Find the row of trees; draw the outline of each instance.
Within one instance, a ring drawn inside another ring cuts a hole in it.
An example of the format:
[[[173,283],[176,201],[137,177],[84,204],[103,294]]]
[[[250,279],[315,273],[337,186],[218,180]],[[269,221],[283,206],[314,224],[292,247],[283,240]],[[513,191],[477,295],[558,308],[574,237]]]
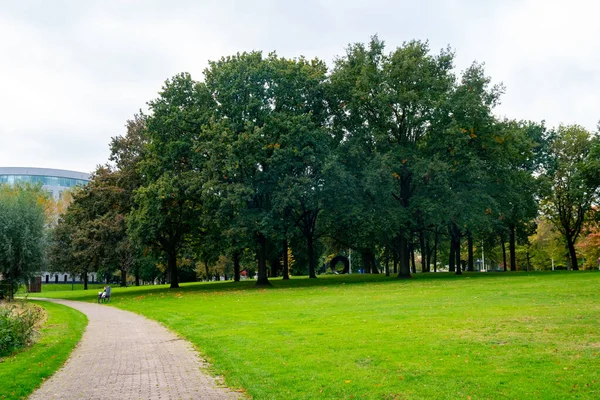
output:
[[[288,255],[295,254],[297,270],[315,279],[321,254],[337,254],[349,249],[360,255],[363,272],[379,273],[381,264],[404,279],[416,271],[416,255],[424,272],[437,269],[439,253],[451,271],[462,273],[461,260],[466,260],[464,268],[473,271],[475,242],[490,248],[501,245],[504,268],[516,269],[518,242],[527,243],[542,215],[562,233],[572,269],[579,268],[575,245],[583,228],[589,226],[598,196],[600,149],[597,138],[580,126],[564,126],[548,131],[543,123],[499,119],[492,114],[504,88],[491,85],[482,65],[475,63],[456,77],[450,48],[433,55],[425,42],[411,41],[388,53],[376,36],[367,44],[351,45],[330,71],[322,60],[290,59],[255,52],[238,54],[210,63],[201,82],[184,73],[167,80],[158,98],[148,103],[149,112],[127,122],[127,134],[112,139],[110,163],[97,169],[90,184],[77,193],[54,231],[51,261],[56,269],[70,268],[76,272],[121,270],[123,283],[129,270],[137,277],[161,264],[172,287],[178,287],[181,265],[205,265],[223,264],[224,255],[231,263],[235,280],[239,280],[242,260],[252,251],[256,258],[257,285],[269,285],[268,276],[290,277]],[[508,242],[509,262],[504,248]]]

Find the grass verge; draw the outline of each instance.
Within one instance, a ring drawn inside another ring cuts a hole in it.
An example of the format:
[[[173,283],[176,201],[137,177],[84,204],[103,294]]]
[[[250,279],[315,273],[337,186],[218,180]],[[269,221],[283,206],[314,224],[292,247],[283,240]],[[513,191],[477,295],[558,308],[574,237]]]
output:
[[[26,398],[46,379],[62,366],[73,348],[78,343],[87,324],[87,319],[85,315],[69,307],[53,303],[40,301],[34,303],[44,308],[48,316],[40,332],[40,336],[35,344],[2,359],[0,365],[0,399],[19,399]]]
[[[228,386],[244,388],[255,399],[361,399],[592,398],[600,398],[600,373],[598,369],[600,348],[600,273],[560,272],[550,273],[465,274],[459,278],[451,274],[426,274],[407,280],[365,275],[329,276],[313,280],[298,278],[289,281],[273,280],[273,289],[253,289],[253,282],[221,282],[186,285],[176,291],[158,287],[114,288],[111,305],[139,313],[161,322],[193,342],[212,363],[215,374],[223,375]],[[96,293],[64,292],[67,297],[94,302]]]

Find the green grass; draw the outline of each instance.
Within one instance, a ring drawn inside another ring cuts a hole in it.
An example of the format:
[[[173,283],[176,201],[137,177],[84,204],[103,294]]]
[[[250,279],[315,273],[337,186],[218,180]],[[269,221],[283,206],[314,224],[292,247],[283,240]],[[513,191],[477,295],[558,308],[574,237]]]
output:
[[[46,302],[34,302],[46,310],[47,319],[40,331],[40,336],[35,344],[1,360],[0,365],[0,399],[18,399],[25,398],[35,390],[47,378],[63,365],[71,351],[80,339],[87,322],[85,315],[71,308],[57,304]]]
[[[62,283],[46,284],[42,283],[41,289],[42,293],[53,292],[75,291],[79,291],[84,289],[84,284],[80,283],[70,284],[72,283]],[[101,290],[107,284],[97,283],[91,284],[91,282],[88,286],[88,290]],[[17,293],[17,296],[21,296],[25,295],[26,291],[25,286],[22,286]],[[39,293],[29,293],[29,296],[36,297]]]
[[[221,282],[186,285],[177,291],[161,287],[113,288],[112,306],[140,313],[163,323],[192,341],[213,364],[214,373],[224,376],[229,387],[243,388],[256,399],[418,399],[541,398],[545,399],[600,398],[600,272],[556,272],[547,273],[466,274],[459,278],[449,274],[417,275],[411,280],[362,275],[321,277],[315,281],[297,277],[289,281],[273,280],[273,289],[253,289],[253,282]],[[65,297],[95,302],[96,292],[63,292]],[[63,297],[61,293],[48,293],[53,297]]]

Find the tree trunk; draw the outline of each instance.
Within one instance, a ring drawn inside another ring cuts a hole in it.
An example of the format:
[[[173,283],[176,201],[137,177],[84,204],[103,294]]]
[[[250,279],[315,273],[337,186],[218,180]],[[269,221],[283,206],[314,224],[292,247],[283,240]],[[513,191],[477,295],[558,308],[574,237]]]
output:
[[[289,270],[288,249],[288,244],[287,240],[284,240],[283,245],[283,280],[288,280],[290,279],[289,274]]]
[[[449,263],[449,272],[454,272],[456,271],[455,260],[456,262],[455,252],[455,248],[454,241],[451,234],[450,242],[450,246]]]
[[[266,257],[266,239],[264,235],[260,233],[257,233],[256,236],[258,244],[257,253],[258,264],[257,279],[256,286],[271,286],[267,276]]]
[[[366,251],[361,251],[361,258],[362,270],[364,274],[370,274],[371,272],[371,267],[369,261],[368,256]]]
[[[503,259],[503,266],[504,272],[507,272],[507,263],[506,252],[506,248],[504,238],[501,234],[500,240],[501,238],[501,244]]]
[[[515,234],[515,225],[510,223],[509,228],[509,241],[510,263],[510,270],[512,271],[516,271],[517,269],[516,261]]]
[[[87,272],[84,272],[83,274],[84,286],[84,290],[88,290],[88,276]]]
[[[240,254],[238,251],[234,251],[233,254],[233,259],[234,277],[234,281],[239,283],[240,279],[240,264],[239,260]]]
[[[432,255],[431,238],[429,234],[427,238],[426,237],[425,249],[427,256],[426,268],[426,272],[431,272],[431,257]]]
[[[412,273],[416,274],[415,254],[414,250],[414,246],[412,242],[409,245],[410,250],[411,264],[411,269]]]
[[[361,251],[361,256],[363,268],[363,273],[375,274],[379,274],[379,270],[376,264],[374,252],[368,249]]]
[[[126,287],[127,285],[127,270],[125,269],[121,269],[121,287]]]
[[[400,246],[399,241],[399,236],[395,236],[393,240],[392,252],[393,260],[393,271],[394,275],[398,274],[399,273],[399,269],[400,257],[399,250]]]
[[[170,288],[179,288],[178,274],[177,265],[177,252],[174,247],[169,249],[169,251],[167,255],[168,259],[168,266],[170,282]]]
[[[313,238],[312,234],[310,234],[306,236],[308,248],[309,274],[309,278],[313,279],[317,278],[315,270],[315,262],[314,255],[313,242]]]
[[[273,277],[277,277],[279,274],[279,258],[273,258],[269,261],[270,269],[270,276]]]
[[[398,248],[399,262],[399,269],[398,278],[411,278],[410,271],[410,254],[408,246],[408,241],[405,236],[405,235],[402,229],[399,234],[399,244]]]
[[[369,250],[368,253],[369,261],[371,268],[371,272],[374,274],[379,274],[380,272],[376,262],[375,255],[373,251]]]
[[[458,236],[454,239],[456,240],[455,245],[456,268],[456,275],[460,275],[462,274],[461,263],[460,241],[460,236]]]
[[[385,273],[388,278],[390,276],[389,259],[389,254],[390,250],[389,245],[389,239],[388,241],[388,245],[386,245],[385,250]]]
[[[461,275],[462,273],[461,265],[460,242],[461,234],[460,236],[460,231],[456,223],[452,223],[451,230],[451,240],[453,243],[455,259],[456,272],[455,270],[456,275]]]
[[[473,243],[473,238],[471,233],[469,231],[468,236],[468,263],[467,270],[471,272],[475,271],[474,270],[474,264]]]
[[[437,253],[438,245],[439,235],[437,227],[435,229],[434,245],[433,256],[433,264],[434,272],[437,272]]]
[[[139,267],[135,269],[135,286],[140,286],[140,274]]]
[[[406,227],[399,230],[399,252],[400,264],[398,278],[410,278],[410,251],[407,236]],[[399,195],[394,195],[404,209],[408,210],[410,203],[410,199],[412,196],[412,191],[411,187],[412,175],[407,169],[403,169],[400,178]]]
[[[425,237],[424,230],[419,231],[419,243],[421,255],[421,271],[423,272],[427,272],[427,253],[425,243]]]
[[[574,245],[574,241],[572,237],[568,236],[570,237],[567,237],[567,243],[569,254],[570,262],[572,270],[579,270],[578,266],[578,262],[576,252]]]

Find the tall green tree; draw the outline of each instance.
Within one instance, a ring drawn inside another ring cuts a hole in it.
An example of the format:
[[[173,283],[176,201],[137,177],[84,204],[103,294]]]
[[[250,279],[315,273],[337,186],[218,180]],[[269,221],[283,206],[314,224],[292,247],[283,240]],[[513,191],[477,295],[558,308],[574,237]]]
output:
[[[358,44],[349,47],[345,56],[338,59],[331,77],[336,96],[335,110],[340,140],[356,142],[367,160],[372,153],[379,154],[382,160],[382,172],[388,175],[389,186],[385,191],[396,200],[395,212],[398,229],[396,236],[400,266],[398,277],[410,277],[410,244],[416,213],[415,192],[420,182],[417,172],[417,166],[422,155],[421,149],[427,142],[427,134],[441,104],[446,101],[454,82],[454,77],[451,72],[453,55],[449,50],[442,51],[437,55],[430,54],[428,43],[416,41],[407,42],[389,54],[384,53],[384,43],[375,36],[368,45]],[[381,188],[373,193],[382,193]]]
[[[446,225],[450,240],[450,270],[461,274],[461,239],[467,237],[467,268],[473,270],[473,235],[484,231],[497,207],[490,190],[491,172],[496,164],[495,152],[499,154],[498,143],[494,138],[497,133],[496,121],[492,113],[493,108],[497,103],[503,88],[496,86],[490,86],[490,78],[486,76],[482,65],[474,63],[462,73],[459,83],[453,89],[446,103],[443,103],[428,135],[428,145],[423,149],[429,156],[424,165],[424,186],[427,190],[421,192],[424,198],[437,198],[438,208],[434,210],[438,217],[438,224]]]
[[[84,290],[88,290],[88,276],[90,272],[98,272],[101,267],[101,261],[103,257],[103,249],[101,237],[98,233],[99,221],[95,221],[95,202],[90,190],[86,186],[73,192],[73,200],[65,212],[59,217],[58,221],[51,234],[51,243],[49,250],[50,271],[67,271],[72,275],[80,275],[84,284]]]
[[[561,233],[564,237],[569,256],[571,269],[578,270],[578,263],[575,245],[588,216],[592,205],[598,201],[600,183],[598,179],[598,173],[596,168],[599,164],[600,144],[597,136],[593,136],[583,127],[576,125],[565,126],[561,125],[553,133],[550,146],[550,169],[547,173],[551,180],[551,192],[544,200],[542,210],[549,220]]]
[[[277,221],[278,235],[286,242],[286,228],[290,219],[300,231],[306,241],[308,261],[309,277],[316,278],[316,266],[315,241],[318,236],[319,217],[326,209],[330,198],[336,194],[333,189],[338,181],[337,160],[331,149],[331,138],[326,126],[328,116],[325,98],[325,84],[327,68],[324,63],[318,60],[308,61],[304,59],[292,60],[281,58],[269,58],[275,85],[273,93],[274,106],[267,128],[277,134],[279,140],[273,144],[274,149],[269,164],[276,181],[273,198],[273,220]],[[278,246],[283,256],[287,256],[285,246]]]
[[[121,286],[126,286],[128,272],[134,269],[139,252],[130,239],[127,229],[126,217],[130,210],[129,206],[131,193],[119,186],[119,173],[115,171],[109,166],[99,166],[93,174],[89,183],[74,194],[73,199],[63,216],[59,221],[55,234],[55,246],[52,253],[56,262],[52,263],[55,271],[67,270],[74,273],[86,273],[92,270],[109,279],[116,270],[121,272]]]
[[[517,269],[516,260],[516,247],[518,243],[524,244],[532,234],[536,224],[535,220],[538,214],[538,204],[542,193],[541,178],[536,178],[545,164],[547,141],[545,125],[531,122],[503,120],[497,124],[494,136],[496,150],[492,168],[489,189],[500,209],[493,214],[498,218],[496,228],[503,248],[508,236],[510,259],[510,268],[513,272]],[[503,251],[505,270],[507,265],[505,251]]]
[[[290,219],[294,219],[307,241],[310,276],[315,277],[315,258],[312,254],[317,220],[322,208],[325,166],[327,161],[328,135],[324,128],[327,116],[323,83],[326,78],[326,66],[318,60],[288,60],[271,53],[266,58],[258,51],[225,58],[211,64],[205,73],[207,86],[218,104],[206,153],[211,165],[205,193],[218,203],[223,216],[230,215],[227,231],[242,232],[255,243],[258,263],[257,285],[268,285],[267,262],[269,249],[277,249],[276,253],[287,253],[284,249]]]
[[[189,74],[179,74],[166,82],[158,98],[149,103],[150,114],[145,118],[145,145],[139,167],[143,178],[142,185],[135,191],[134,200],[135,205],[129,219],[129,228],[132,235],[140,244],[148,246],[158,255],[164,256],[167,262],[171,289],[179,287],[177,256],[184,243],[187,236],[201,232],[203,210],[201,201],[202,197],[202,182],[199,178],[203,165],[203,160],[198,151],[198,143],[202,142],[202,127],[209,122],[214,106],[210,93],[200,84],[194,81]]]
[[[126,121],[126,134],[111,138],[109,159],[114,165],[113,172],[115,189],[119,190],[119,195],[111,210],[125,217],[123,223],[119,225],[119,233],[125,240],[119,242],[118,252],[122,258],[122,264],[128,266],[128,270],[133,270],[136,286],[139,286],[143,271],[150,272],[157,269],[152,264],[145,248],[140,246],[132,239],[126,221],[134,206],[134,192],[143,184],[143,178],[140,168],[140,161],[144,159],[144,151],[147,141],[145,133],[146,129],[146,123],[144,117],[136,114],[133,119]],[[121,269],[122,285],[124,278],[124,271]],[[149,277],[147,272],[145,277]]]
[[[265,125],[272,108],[270,102],[273,85],[268,65],[260,52],[252,52],[224,58],[211,63],[205,73],[206,84],[217,104],[214,120],[210,126],[210,139],[205,145],[205,153],[210,167],[206,169],[205,189],[204,193],[211,203],[217,205],[223,217],[231,213],[232,217],[228,222],[229,230],[246,233],[248,241],[256,250],[256,257],[258,265],[257,285],[269,285],[267,270],[267,241],[273,232],[273,222],[271,218],[271,202],[272,190],[275,183],[269,169],[268,160],[274,149],[276,138],[269,137],[265,131]]]
[[[94,239],[99,242],[97,247],[100,251],[100,272],[107,276],[112,275],[115,270],[120,271],[121,286],[127,286],[127,274],[134,269],[140,253],[132,241],[127,230],[126,217],[130,210],[131,194],[119,185],[119,172],[113,170],[109,167],[99,167],[94,173],[93,178],[84,191],[90,196],[86,198],[79,198],[82,207],[86,207],[91,212],[88,217],[95,231]]]
[[[46,234],[45,230],[46,218],[43,200],[48,198],[48,194],[43,191],[40,186],[35,186],[19,184],[12,186],[1,184],[0,189],[0,283],[7,288],[8,296],[11,300],[21,284],[26,284],[34,275],[42,270],[45,260]]]

